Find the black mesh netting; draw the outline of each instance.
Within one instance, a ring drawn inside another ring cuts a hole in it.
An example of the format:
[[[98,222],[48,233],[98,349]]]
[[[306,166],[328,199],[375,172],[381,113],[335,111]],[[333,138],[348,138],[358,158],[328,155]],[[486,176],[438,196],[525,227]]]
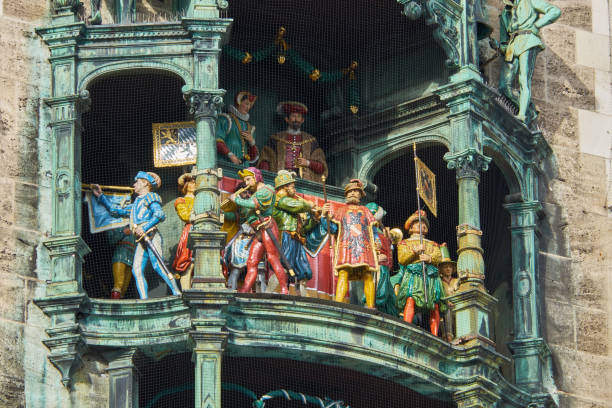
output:
[[[221,52],[219,72],[220,87],[227,90],[225,105],[231,105],[237,92],[247,90],[258,96],[249,121],[256,126],[255,138],[260,150],[271,135],[287,127],[275,111],[279,101],[292,100],[307,104],[309,111],[303,129],[316,137],[325,152],[334,151],[336,141],[325,132],[331,122],[345,120],[349,127],[355,111],[360,118],[372,113],[392,110],[398,104],[422,97],[447,81],[449,73],[444,52],[433,38],[433,30],[422,18],[412,21],[402,14],[402,6],[395,0],[309,0],[305,1],[271,0],[231,0],[227,13],[234,21],[228,43]],[[187,169],[182,167],[153,168],[152,124],[191,120],[181,90],[183,79],[151,69],[108,74],[90,85],[91,111],[83,116],[82,155],[82,178],[83,182],[117,186],[130,186],[137,171],[156,171],[162,179],[161,194],[167,215],[173,214],[172,201],[178,196],[176,180]],[[344,399],[354,407],[394,406],[437,407],[443,405],[376,378],[345,370],[281,360],[229,359],[224,362],[224,382],[240,384],[259,394],[283,387],[323,397]],[[496,328],[498,348],[507,353],[504,344],[512,332],[510,239],[508,231],[509,217],[501,205],[508,189],[498,168],[493,164],[482,176],[479,192],[487,286],[490,292],[503,297],[496,312],[500,321],[511,322]],[[411,151],[383,166],[372,180],[378,187],[376,200],[388,213],[383,222],[387,227],[401,227],[408,216],[416,210],[414,164]],[[443,156],[447,149],[439,145],[419,145],[416,152],[437,176],[438,218],[431,217],[430,239],[448,244],[452,258],[456,259],[456,227],[458,223],[458,202],[455,172],[447,169]],[[145,363],[140,393],[142,407],[162,390],[176,387],[176,392],[160,397],[156,406],[192,406],[194,389],[180,387],[193,383],[193,367],[188,354]],[[106,233],[91,234],[87,214],[84,210],[82,236],[92,251],[85,259],[83,285],[90,297],[107,298],[115,285],[111,265],[115,248]],[[176,224],[176,231],[164,235],[164,255],[170,265],[182,224],[165,221],[166,228]],[[169,294],[166,286],[150,269],[146,276],[150,298]],[[286,30],[283,39],[287,45],[284,64],[280,64],[277,37],[280,27]],[[241,401],[239,393],[225,391],[223,401]],[[124,296],[133,300],[139,297],[131,281]],[[254,56],[251,62],[243,63],[238,57],[245,51]],[[358,63],[353,76],[345,70],[354,60]],[[315,68],[322,76],[314,82],[310,76]],[[331,156],[327,156],[329,163],[351,155]],[[330,182],[340,184],[342,178],[330,174]],[[271,402],[267,406],[294,406],[284,402]],[[353,165],[336,162],[331,168]]]
[[[222,407],[227,408],[251,408],[256,399],[262,400],[263,395],[278,396],[265,401],[265,408],[319,407],[315,404],[304,404],[302,399],[295,400],[291,391],[303,394],[308,397],[317,397],[328,401],[344,401],[344,407],[359,408],[398,408],[408,406],[418,408],[452,408],[455,404],[427,397],[395,383],[355,371],[318,364],[282,359],[224,357],[222,367]],[[194,406],[194,365],[191,361],[191,352],[166,357],[156,361],[143,357],[137,363],[139,370],[139,406],[146,408],[158,408],[175,407],[188,408]],[[286,390],[290,400],[281,392],[274,391]]]

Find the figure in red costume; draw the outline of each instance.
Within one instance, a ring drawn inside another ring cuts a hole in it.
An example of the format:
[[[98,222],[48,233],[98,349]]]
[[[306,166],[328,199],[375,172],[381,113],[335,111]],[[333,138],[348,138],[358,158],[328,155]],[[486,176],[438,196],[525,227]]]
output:
[[[280,260],[278,242],[279,233],[276,223],[272,217],[272,213],[276,197],[274,188],[263,183],[263,178],[259,169],[251,167],[237,172],[253,195],[248,198],[242,198],[233,194],[228,198],[233,201],[240,207],[247,209],[246,220],[257,233],[251,246],[247,263],[247,272],[243,286],[239,291],[243,293],[250,292],[257,279],[257,266],[265,254],[278,280],[282,294],[288,294],[288,278]]]

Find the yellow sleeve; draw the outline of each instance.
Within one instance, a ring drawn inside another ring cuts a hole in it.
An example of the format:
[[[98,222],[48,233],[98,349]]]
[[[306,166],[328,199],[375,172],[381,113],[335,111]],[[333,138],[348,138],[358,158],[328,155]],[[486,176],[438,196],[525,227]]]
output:
[[[428,242],[428,243],[431,248],[431,250],[430,254],[432,258],[431,264],[432,264],[437,267],[441,261],[442,260],[442,256],[441,251],[439,247],[435,242],[432,241]]]
[[[408,241],[404,240],[398,244],[398,262],[403,265],[407,265],[413,263],[417,260],[417,256],[413,250],[411,245]]]
[[[188,223],[190,222],[191,212],[192,214],[194,203],[194,197],[185,197],[179,202],[175,203],[175,209],[179,217],[183,222]]]

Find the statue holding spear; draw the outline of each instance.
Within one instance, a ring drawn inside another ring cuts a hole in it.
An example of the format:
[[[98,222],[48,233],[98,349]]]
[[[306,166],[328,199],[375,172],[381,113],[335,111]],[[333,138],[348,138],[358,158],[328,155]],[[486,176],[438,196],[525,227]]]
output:
[[[399,290],[397,294],[397,307],[404,312],[404,321],[412,323],[416,310],[429,312],[430,332],[438,337],[440,316],[446,309],[444,289],[437,268],[442,259],[442,255],[438,243],[424,238],[429,230],[430,225],[425,211],[421,209],[421,198],[430,209],[435,217],[436,213],[435,181],[435,175],[416,155],[416,146],[414,146],[414,153],[417,184],[417,211],[406,220],[404,226],[410,237],[401,241],[398,246],[398,260],[400,264],[400,272],[392,278],[392,282],[399,285]]]

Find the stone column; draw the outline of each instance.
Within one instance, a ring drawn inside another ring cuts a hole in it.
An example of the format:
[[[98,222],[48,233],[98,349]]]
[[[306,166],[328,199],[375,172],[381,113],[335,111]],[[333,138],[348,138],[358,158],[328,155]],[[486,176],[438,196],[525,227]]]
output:
[[[109,375],[109,408],[138,408],[139,380],[139,373],[137,368],[134,363],[134,358],[137,352],[135,348],[103,353],[109,364],[107,371]]]
[[[476,338],[492,344],[492,335],[490,331],[489,312],[495,301],[493,297],[487,294],[484,288],[485,269],[481,244],[481,238],[478,185],[480,180],[480,171],[487,170],[490,159],[474,149],[467,149],[462,152],[455,154],[446,153],[445,158],[450,169],[455,169],[458,188],[459,224],[457,228],[458,250],[457,269],[460,282],[460,292],[453,297],[456,328],[456,337],[468,339]]]
[[[48,127],[53,144],[52,215],[52,235],[42,243],[49,250],[51,279],[47,282],[46,296],[34,301],[51,319],[51,326],[47,331],[49,338],[43,341],[50,350],[49,359],[62,374],[62,384],[70,386],[72,371],[80,365],[80,356],[84,350],[84,344],[79,333],[76,315],[85,296],[81,286],[81,277],[83,258],[90,250],[80,236],[81,226],[81,114],[89,108],[89,95],[87,91],[79,93],[76,88],[76,69],[77,41],[84,27],[84,23],[76,23],[72,8],[73,2],[58,0],[54,2],[56,10],[51,26],[36,30],[50,48],[50,61],[52,69],[52,96],[43,101],[49,117]]]
[[[193,221],[193,226],[190,236],[194,252],[194,274],[192,282],[192,289],[197,290],[209,289],[220,290],[225,289],[225,280],[222,273],[220,262],[220,254],[226,234],[220,231],[221,224],[219,180],[222,176],[220,169],[216,169],[216,157],[215,124],[218,108],[222,102],[222,89],[215,92],[200,92],[191,90],[186,93],[196,122],[196,133],[197,155],[196,168],[193,170],[196,176],[196,185]]]
[[[515,336],[513,341],[507,346],[512,350],[515,363],[515,376],[517,385],[532,391],[544,391],[543,383],[553,382],[550,373],[550,351],[541,336],[538,303],[539,292],[537,275],[538,245],[536,231],[537,212],[543,208],[538,201],[530,201],[505,204],[504,207],[511,213],[511,233],[512,251],[514,327]]]
[[[222,357],[227,341],[228,333],[225,327],[224,309],[227,305],[229,296],[232,296],[230,292],[214,291],[209,292],[199,291],[192,291],[187,294],[192,314],[192,330],[190,334],[190,341],[193,346],[192,359],[195,365],[195,408],[222,408],[221,397],[221,371]]]
[[[194,46],[194,77],[193,84],[184,85],[183,91],[196,123],[197,162],[194,171],[196,178],[196,185],[193,221],[193,227],[190,238],[194,252],[194,275],[192,283],[192,290],[225,290],[225,280],[222,274],[220,262],[220,252],[226,235],[219,230],[222,224],[220,209],[220,194],[217,183],[222,176],[221,171],[216,168],[217,159],[215,129],[217,114],[223,102],[224,90],[218,88],[218,72],[220,47],[231,21],[216,18],[207,20],[197,19],[183,19],[183,24],[192,34]],[[206,7],[215,5],[207,0],[202,0],[193,4],[197,5],[207,3]]]
[[[451,138],[450,152],[443,155],[450,169],[456,170],[456,177],[458,188],[458,200],[459,224],[457,228],[458,250],[457,268],[460,281],[460,293],[453,298],[455,319],[457,330],[456,337],[466,341],[477,339],[492,344],[489,317],[489,311],[495,300],[492,296],[488,295],[484,288],[485,269],[481,244],[482,232],[480,228],[480,219],[478,186],[480,181],[480,172],[487,170],[491,159],[482,153],[482,109],[488,95],[483,84],[475,79],[454,82],[435,91],[450,109],[449,115]]]

